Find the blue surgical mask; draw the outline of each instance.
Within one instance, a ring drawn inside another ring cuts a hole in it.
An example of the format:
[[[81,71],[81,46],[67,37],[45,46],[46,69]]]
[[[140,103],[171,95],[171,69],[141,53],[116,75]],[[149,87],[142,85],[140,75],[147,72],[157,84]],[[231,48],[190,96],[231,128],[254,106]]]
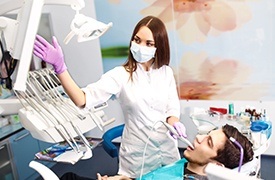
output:
[[[132,40],[130,49],[133,56],[136,61],[140,63],[144,63],[149,61],[150,60],[155,56],[156,49],[157,48],[153,47],[142,46],[138,44],[133,41]]]

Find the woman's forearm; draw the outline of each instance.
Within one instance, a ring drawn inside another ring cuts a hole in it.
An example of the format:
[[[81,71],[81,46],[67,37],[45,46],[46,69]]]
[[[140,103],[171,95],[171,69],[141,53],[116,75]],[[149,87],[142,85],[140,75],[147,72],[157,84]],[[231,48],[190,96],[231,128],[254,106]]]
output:
[[[65,91],[73,102],[74,102],[76,106],[83,108],[84,107],[86,103],[85,94],[79,87],[72,78],[67,70],[64,71],[64,72],[58,75],[58,77]]]

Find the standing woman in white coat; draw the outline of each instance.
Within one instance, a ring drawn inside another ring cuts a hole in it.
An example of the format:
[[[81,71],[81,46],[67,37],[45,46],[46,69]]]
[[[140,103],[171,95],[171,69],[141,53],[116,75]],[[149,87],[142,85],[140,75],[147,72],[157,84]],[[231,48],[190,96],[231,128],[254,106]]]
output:
[[[159,19],[153,16],[147,16],[139,21],[134,29],[130,43],[128,59],[124,65],[116,67],[102,75],[101,79],[94,83],[88,85],[87,87],[80,89],[73,80],[69,74],[66,67],[62,51],[55,37],[53,37],[53,46],[40,36],[37,36],[34,48],[34,54],[46,62],[52,65],[61,82],[62,85],[66,92],[75,104],[79,107],[88,109],[98,104],[108,101],[112,95],[118,99],[123,111],[125,120],[125,126],[121,140],[119,156],[119,174],[127,176],[131,178],[136,178],[140,176],[141,171],[144,158],[144,163],[143,174],[147,173],[162,166],[172,163],[180,159],[179,153],[176,141],[170,134],[165,126],[161,122],[165,121],[174,127],[181,136],[186,136],[184,125],[179,121],[180,111],[180,105],[172,69],[168,66],[170,61],[170,50],[167,32],[164,23]],[[148,143],[144,157],[143,153],[146,143]]]

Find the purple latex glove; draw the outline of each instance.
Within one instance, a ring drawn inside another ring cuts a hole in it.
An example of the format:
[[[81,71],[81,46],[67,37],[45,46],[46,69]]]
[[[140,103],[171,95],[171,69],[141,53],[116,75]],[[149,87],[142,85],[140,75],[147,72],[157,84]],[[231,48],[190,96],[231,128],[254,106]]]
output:
[[[56,37],[53,36],[52,41],[53,46],[42,37],[38,35],[36,35],[36,38],[34,44],[34,49],[33,54],[47,63],[51,64],[52,65],[54,69],[56,74],[60,74],[66,70],[67,70],[66,64],[65,64],[64,60],[64,56],[61,48],[57,41]]]
[[[175,122],[173,125],[173,126],[179,135],[185,138],[187,137],[186,130],[185,126],[180,122]],[[172,135],[176,140],[177,138],[177,136],[173,134]]]

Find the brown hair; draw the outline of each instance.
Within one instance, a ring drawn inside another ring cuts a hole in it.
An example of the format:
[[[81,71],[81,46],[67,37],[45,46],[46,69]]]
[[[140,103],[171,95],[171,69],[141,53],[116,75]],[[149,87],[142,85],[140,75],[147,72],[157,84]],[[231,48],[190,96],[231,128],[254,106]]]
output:
[[[252,148],[253,144],[251,143],[247,137],[246,137],[234,127],[227,124],[222,127],[223,131],[227,137],[224,148],[219,150],[218,151],[218,155],[214,159],[221,163],[226,167],[232,169],[238,167],[240,158],[240,151],[239,147],[229,140],[230,137],[232,137],[237,141],[238,141],[243,148],[244,152],[243,163],[244,164],[247,162],[252,160],[253,158],[254,153]]]
[[[164,24],[159,18],[152,16],[147,16],[140,20],[137,24],[133,31],[130,43],[131,46],[131,41],[133,41],[135,36],[140,29],[141,27],[145,26],[149,28],[152,32],[155,43],[155,47],[157,48],[154,61],[154,66],[152,67],[156,69],[161,67],[164,65],[169,65],[170,61],[170,51],[168,35]],[[129,48],[128,58],[124,65],[123,65],[126,70],[126,71],[130,73],[130,79],[132,79],[132,75],[134,71],[135,71],[137,67],[137,63],[134,59],[131,52],[130,51],[130,45]]]

